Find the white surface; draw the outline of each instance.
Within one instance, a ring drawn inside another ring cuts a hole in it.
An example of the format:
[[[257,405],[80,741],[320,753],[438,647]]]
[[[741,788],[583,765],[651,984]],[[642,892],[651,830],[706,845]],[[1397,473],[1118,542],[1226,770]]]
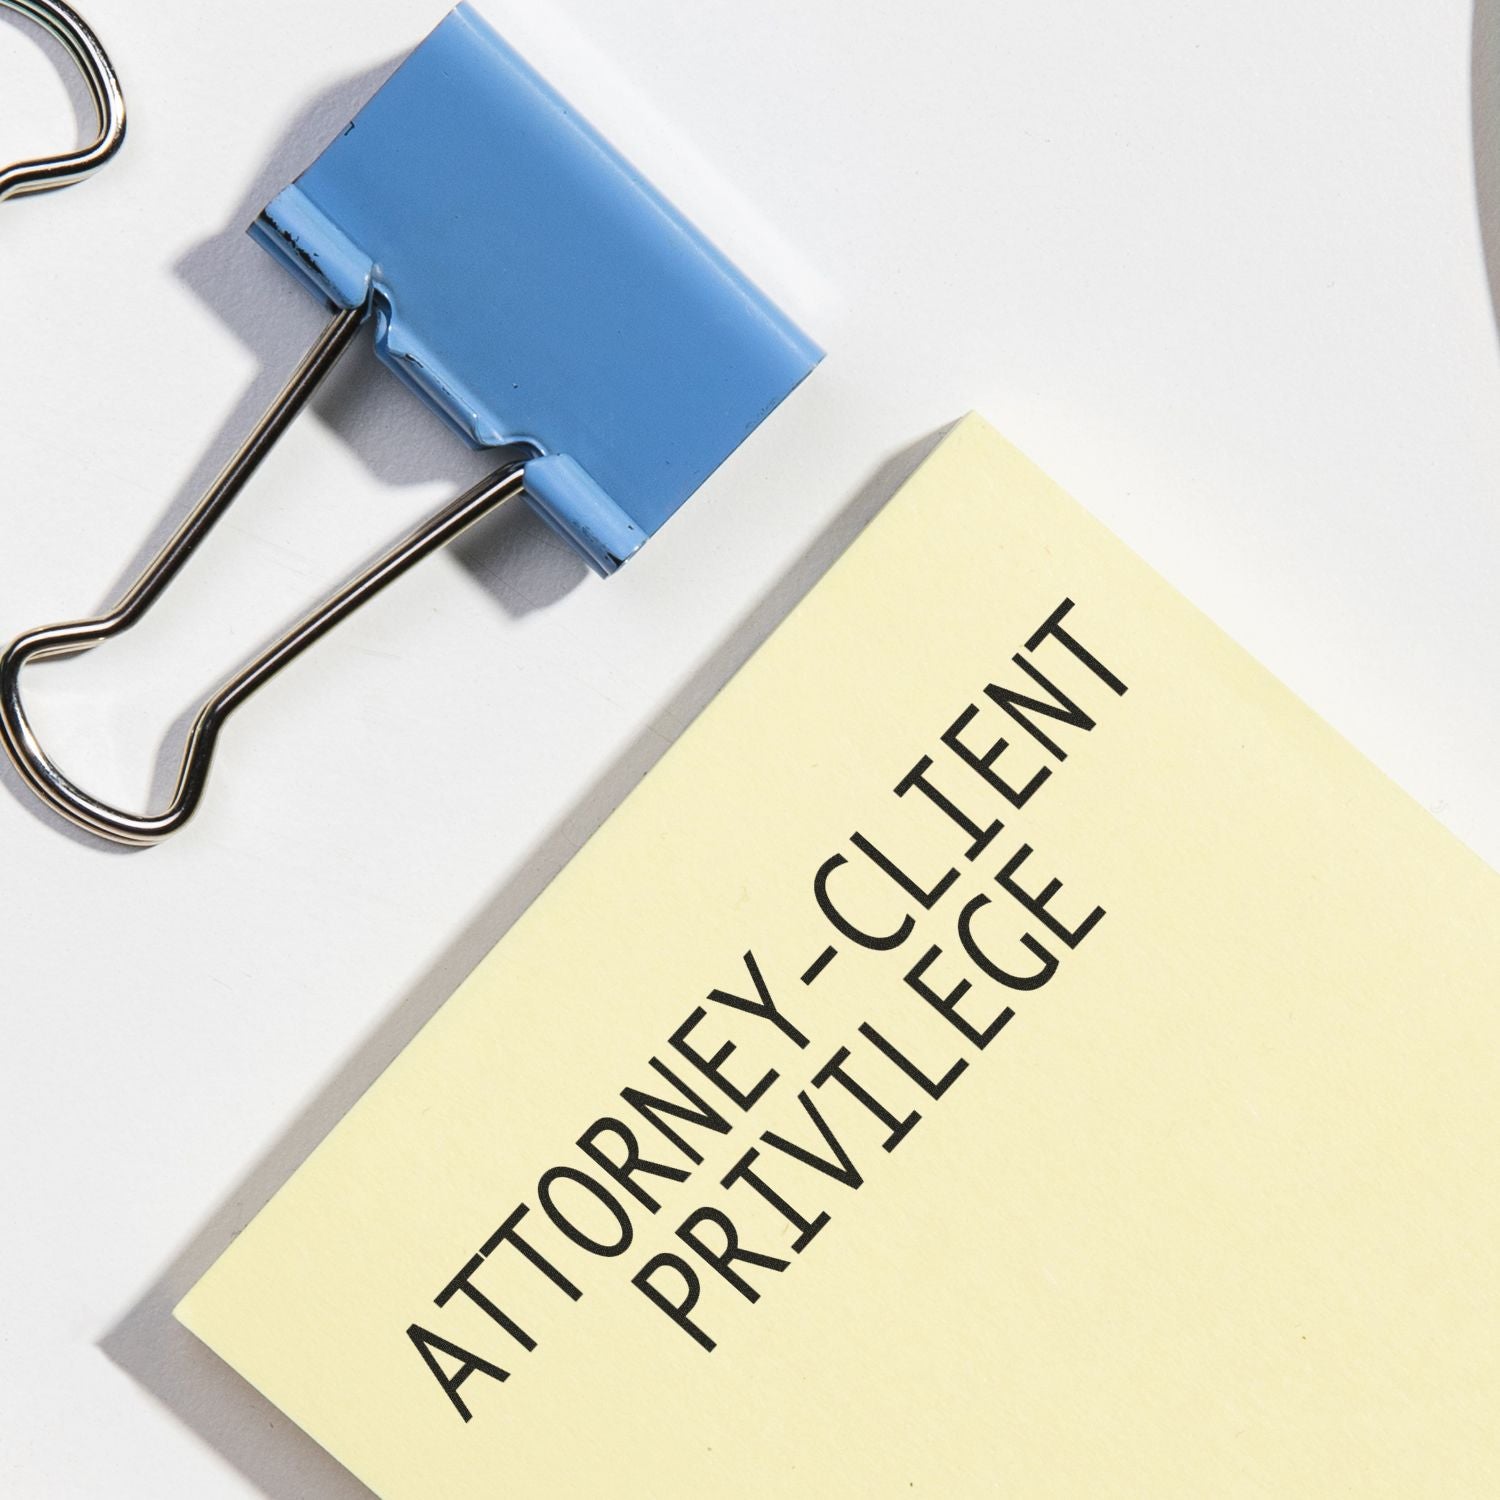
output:
[[[1495,142],[1482,139],[1477,191],[1470,69],[1500,119],[1496,46],[1463,0],[1071,3],[1048,0],[636,0],[482,1],[491,20],[829,347],[829,361],[648,549],[610,584],[590,580],[529,517],[505,518],[379,600],[247,708],[229,730],[201,816],[174,844],[143,854],[105,852],[36,815],[9,776],[0,787],[0,1495],[22,1497],[349,1497],[366,1493],[173,1323],[169,1306],[649,765],[905,472],[897,456],[972,406],[982,411],[1483,855],[1500,862],[1494,747],[1500,701],[1500,361],[1477,203],[1495,204]],[[272,190],[303,166],[441,11],[433,0],[83,0],[125,77],[132,115],[126,153],[91,185],[0,207],[0,636],[105,603],[150,539],[183,510],[311,339],[319,312],[239,231]],[[30,675],[36,716],[67,766],[90,788],[140,802],[201,692],[300,607],[480,467],[363,355],[290,436],[211,544],[130,643]],[[70,139],[70,95],[28,30],[0,13],[0,159]]]

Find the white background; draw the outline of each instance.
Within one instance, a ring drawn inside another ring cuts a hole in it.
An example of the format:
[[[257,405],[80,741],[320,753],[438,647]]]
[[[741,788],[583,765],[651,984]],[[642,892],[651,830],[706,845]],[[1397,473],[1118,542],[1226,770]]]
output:
[[[100,849],[36,812],[6,770],[0,804],[0,1488],[5,1497],[350,1497],[367,1493],[170,1320],[169,1308],[891,491],[926,438],[976,407],[1491,862],[1500,862],[1495,742],[1500,722],[1500,361],[1482,221],[1500,198],[1500,106],[1500,42],[1466,0],[1131,0],[761,0],[482,0],[488,17],[830,349],[826,364],[619,578],[594,581],[528,516],[503,517],[381,598],[249,705],[228,731],[202,814],[174,843],[143,854]],[[122,70],[132,115],[125,154],[89,185],[0,206],[0,636],[102,606],[199,491],[317,331],[321,312],[241,231],[441,15],[436,0],[80,0]],[[85,786],[138,804],[163,784],[192,704],[281,623],[481,467],[362,351],[293,432],[146,626],[86,661],[38,667],[28,678],[38,726]],[[0,161],[73,140],[79,99],[31,28],[0,13]]]

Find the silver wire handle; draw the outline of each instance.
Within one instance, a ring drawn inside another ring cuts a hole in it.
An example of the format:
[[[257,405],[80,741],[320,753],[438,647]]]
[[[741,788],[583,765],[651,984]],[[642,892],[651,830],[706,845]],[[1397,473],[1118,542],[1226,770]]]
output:
[[[223,686],[200,710],[188,735],[173,796],[164,810],[136,815],[102,802],[74,785],[43,751],[25,713],[20,690],[21,669],[31,660],[82,653],[131,628],[171,582],[347,348],[364,318],[365,308],[337,312],[275,400],[201,500],[111,611],[99,617],[41,628],[22,635],[0,657],[0,742],[24,782],[49,807],[90,833],[121,844],[144,846],[162,841],[187,823],[201,800],[218,734],[229,715],[275,674],[346,617],[421,560],[440,549],[524,489],[523,460],[512,460],[438,512],[310,613]]]
[[[98,123],[98,136],[89,146],[62,154],[25,160],[0,170],[0,201],[21,194],[44,191],[73,184],[95,172],[113,157],[124,141],[126,126],[125,103],[119,77],[105,50],[87,23],[62,0],[0,0],[0,8],[7,8],[42,25],[67,49],[90,88]]]

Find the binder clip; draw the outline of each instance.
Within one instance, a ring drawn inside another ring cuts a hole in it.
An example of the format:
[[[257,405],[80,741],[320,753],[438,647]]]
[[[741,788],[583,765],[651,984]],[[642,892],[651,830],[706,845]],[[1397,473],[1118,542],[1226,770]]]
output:
[[[156,844],[186,824],[200,802],[216,740],[228,716],[279,670],[397,577],[508,501],[522,496],[599,574],[610,575],[652,536],[821,359],[821,351],[556,94],[468,5],[461,5],[417,48],[309,169],[267,205],[251,231],[332,312],[326,327],[282,391],[190,515],[108,614],[25,633],[0,656],[0,739],[21,777],[47,805],[93,834],[128,845]],[[202,707],[188,735],[174,794],[163,810],[137,815],[106,804],[71,783],[41,749],[23,708],[18,679],[27,661],[85,651],[130,628],[159,597],[368,320],[380,358],[469,445],[520,451],[360,573],[230,680]]]
[[[117,74],[101,43],[81,16],[59,0],[0,0],[0,8],[8,9],[38,23],[64,46],[88,85],[97,118],[97,135],[94,141],[79,150],[21,161],[0,170],[0,202],[13,196],[50,190],[79,182],[107,163],[117,153],[125,137],[125,107],[122,89]]]

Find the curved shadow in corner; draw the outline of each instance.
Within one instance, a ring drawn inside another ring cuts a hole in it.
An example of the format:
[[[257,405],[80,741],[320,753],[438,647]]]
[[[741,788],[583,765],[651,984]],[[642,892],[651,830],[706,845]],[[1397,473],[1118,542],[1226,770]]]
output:
[[[1474,0],[1471,57],[1471,118],[1478,211],[1492,307],[1500,331],[1500,0]]]

